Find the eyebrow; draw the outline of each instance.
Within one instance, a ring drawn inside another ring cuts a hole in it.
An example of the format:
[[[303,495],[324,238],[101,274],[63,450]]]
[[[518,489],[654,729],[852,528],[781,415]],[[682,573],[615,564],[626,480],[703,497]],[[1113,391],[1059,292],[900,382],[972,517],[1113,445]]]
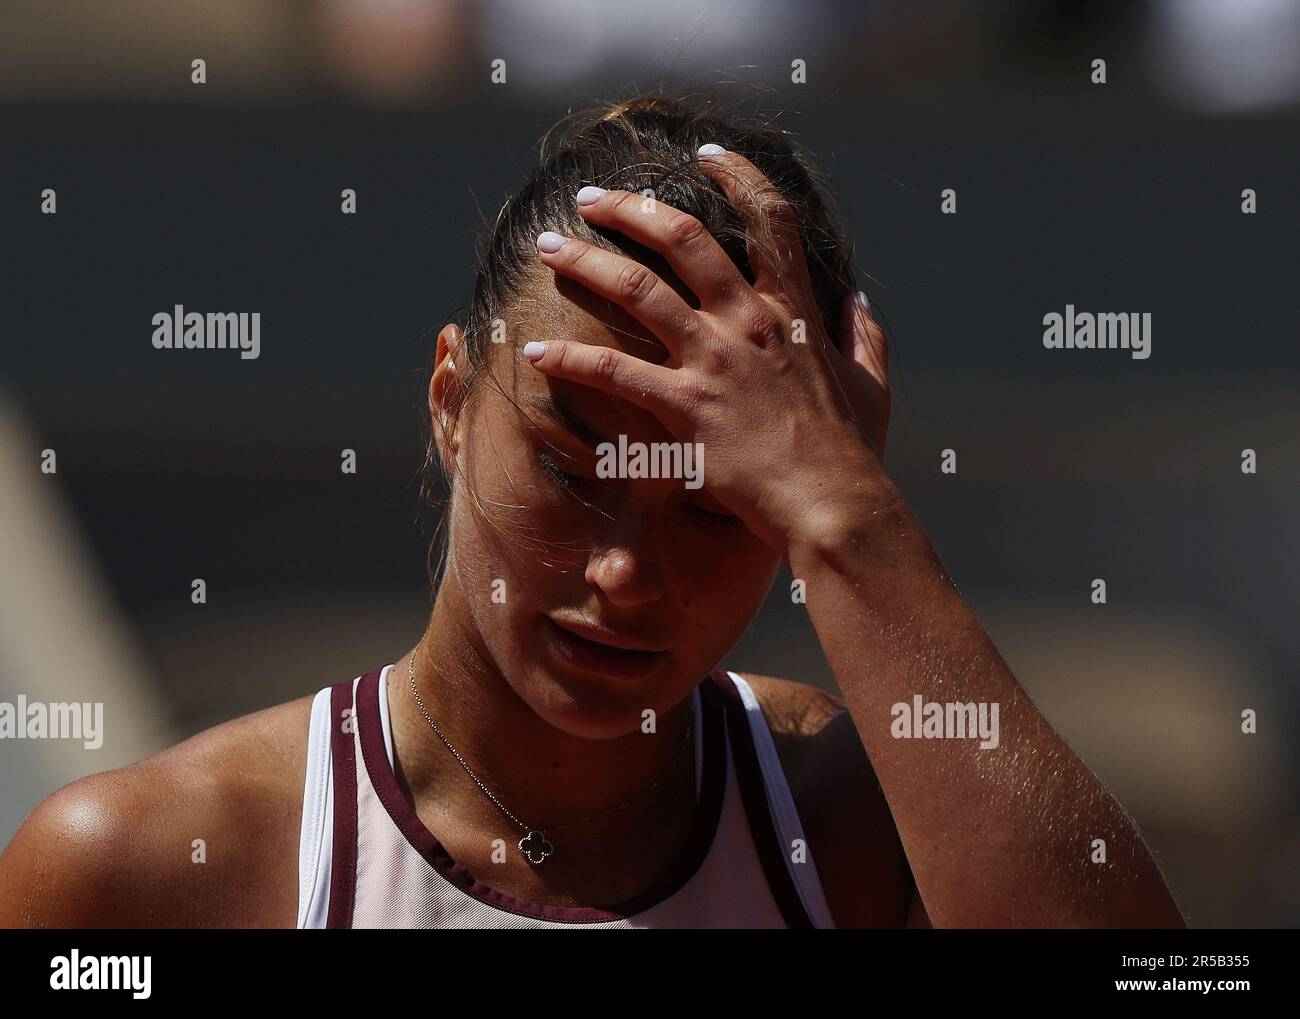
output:
[[[574,435],[593,450],[606,441],[578,420],[567,407],[549,395],[530,395],[525,398],[526,402],[539,410],[557,424]]]

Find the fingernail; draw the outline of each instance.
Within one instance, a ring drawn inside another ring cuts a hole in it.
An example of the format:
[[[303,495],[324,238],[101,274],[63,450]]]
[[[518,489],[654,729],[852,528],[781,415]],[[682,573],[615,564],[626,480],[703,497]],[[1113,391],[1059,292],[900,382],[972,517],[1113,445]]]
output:
[[[706,143],[697,150],[697,155],[704,156],[725,154],[727,150],[720,146],[713,143]]]
[[[607,189],[602,188],[595,186],[583,186],[576,194],[575,198],[577,205],[584,206],[593,204],[602,196],[607,193]]]
[[[537,237],[536,243],[539,250],[546,253],[555,253],[565,244],[568,238],[558,233],[551,231],[545,231]]]
[[[860,290],[856,292],[855,297],[860,306],[868,315],[872,315],[872,308],[868,298],[864,291]]]
[[[545,352],[546,346],[545,342],[533,341],[528,341],[523,348],[523,355],[531,362],[535,362],[541,358]]]

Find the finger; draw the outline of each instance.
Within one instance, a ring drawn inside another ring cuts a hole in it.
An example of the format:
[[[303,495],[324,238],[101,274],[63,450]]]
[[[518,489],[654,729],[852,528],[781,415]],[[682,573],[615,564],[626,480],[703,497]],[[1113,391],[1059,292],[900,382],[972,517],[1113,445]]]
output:
[[[558,341],[530,341],[524,345],[523,355],[540,371],[549,376],[570,381],[597,389],[646,409],[666,423],[665,417],[677,409],[674,395],[679,386],[675,370],[652,364],[639,358],[608,347],[562,340]]]
[[[804,257],[798,221],[791,205],[766,176],[746,157],[714,145],[704,145],[699,152],[699,166],[722,188],[748,224],[747,250],[755,278],[754,289],[771,296],[786,296],[811,291],[811,280]]]
[[[696,313],[685,300],[646,265],[623,255],[610,252],[581,240],[546,231],[537,238],[539,257],[550,268],[621,307],[656,336],[680,363],[682,346],[698,333]]]
[[[735,264],[700,220],[665,203],[640,194],[587,186],[576,194],[577,209],[588,223],[618,230],[639,243],[663,255],[675,272],[699,299],[703,309],[710,309],[726,303],[731,295],[750,286]]]
[[[838,325],[838,349],[846,359],[862,366],[882,388],[888,389],[888,364],[887,343],[883,332],[872,316],[869,301],[863,291],[847,295],[842,304]]]
[[[867,374],[877,388],[878,415],[872,415],[873,424],[864,422],[851,412],[851,416],[879,456],[883,456],[889,424],[891,396],[888,383],[887,348],[883,332],[873,318],[865,293],[859,291],[847,295],[842,303],[838,325],[837,349],[855,370],[861,370]]]

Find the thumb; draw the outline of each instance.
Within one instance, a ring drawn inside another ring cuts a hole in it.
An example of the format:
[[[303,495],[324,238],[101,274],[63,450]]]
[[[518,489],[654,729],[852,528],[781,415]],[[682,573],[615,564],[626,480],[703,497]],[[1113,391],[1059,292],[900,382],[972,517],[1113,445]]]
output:
[[[883,332],[872,316],[869,300],[864,292],[858,291],[846,296],[842,304],[839,322],[838,350],[846,359],[861,366],[883,389],[888,390],[888,354],[886,340]]]

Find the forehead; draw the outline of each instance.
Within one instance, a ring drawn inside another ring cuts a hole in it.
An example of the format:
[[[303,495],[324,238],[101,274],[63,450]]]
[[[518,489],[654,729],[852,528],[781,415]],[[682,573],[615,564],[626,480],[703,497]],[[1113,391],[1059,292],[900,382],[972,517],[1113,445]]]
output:
[[[521,406],[534,419],[541,418],[539,397],[548,397],[572,412],[571,416],[605,436],[636,431],[663,434],[662,427],[649,412],[586,385],[549,377],[531,368],[519,352],[526,341],[562,340],[614,349],[654,364],[664,364],[669,355],[660,338],[621,307],[541,265],[525,298],[516,305],[516,320],[511,324],[518,342],[505,348],[514,354],[515,391]],[[691,307],[699,307],[696,298],[660,255],[649,253],[636,259],[649,267]]]
[[[525,331],[524,340],[563,339],[611,347],[655,363],[665,360],[666,352],[659,338],[620,306],[596,294],[581,284],[539,263],[530,280],[529,294],[515,327]],[[699,301],[661,255],[634,242],[624,241],[633,253],[607,252],[609,259],[633,260],[646,266],[691,307],[699,308]]]

